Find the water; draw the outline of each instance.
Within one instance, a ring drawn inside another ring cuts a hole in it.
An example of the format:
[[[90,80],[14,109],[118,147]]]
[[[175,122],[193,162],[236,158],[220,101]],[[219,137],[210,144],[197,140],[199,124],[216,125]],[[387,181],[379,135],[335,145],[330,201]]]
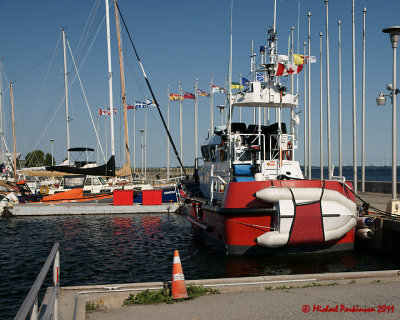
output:
[[[381,167],[367,166],[365,169],[365,177],[366,181],[392,181],[392,167]],[[353,180],[353,166],[343,166],[343,176],[348,180]],[[320,179],[320,167],[312,166],[312,179]],[[357,177],[358,181],[361,181],[361,167],[357,167]],[[339,176],[339,167],[335,165],[334,176]],[[324,166],[324,178],[327,179],[328,177],[328,168]],[[400,182],[400,167],[397,167],[397,181]],[[303,173],[304,171],[304,167],[302,167]]]
[[[290,274],[400,269],[400,258],[380,255],[376,253],[355,250],[350,252],[340,253],[275,256],[262,257],[258,256],[227,256],[208,247],[195,237],[189,222],[182,215],[152,215],[92,216],[81,216],[0,218],[0,320],[13,318],[40,271],[54,243],[60,242],[61,268],[61,286],[159,281],[171,280],[173,251],[179,249],[186,280],[195,279]],[[366,168],[366,179],[373,181],[391,181],[391,167]],[[343,172],[347,179],[352,180],[352,167],[344,167]],[[51,271],[43,287],[51,286],[52,276]],[[313,178],[319,177],[319,168],[313,168]],[[359,180],[362,172],[358,172]]]
[[[60,242],[61,270],[61,286],[100,284],[125,283],[152,281],[167,281],[171,279],[173,254],[174,249],[179,250],[186,280],[195,279],[271,275],[370,270],[399,269],[400,258],[382,256],[374,253],[354,251],[342,253],[294,255],[268,257],[252,256],[227,256],[223,253],[215,251],[207,247],[195,236],[189,223],[183,215],[172,214],[168,215],[140,215],[102,216],[25,217],[8,219],[0,217],[0,238],[1,242],[0,263],[0,320],[13,318],[37,276],[54,243]],[[52,277],[51,271],[43,286],[50,286]]]

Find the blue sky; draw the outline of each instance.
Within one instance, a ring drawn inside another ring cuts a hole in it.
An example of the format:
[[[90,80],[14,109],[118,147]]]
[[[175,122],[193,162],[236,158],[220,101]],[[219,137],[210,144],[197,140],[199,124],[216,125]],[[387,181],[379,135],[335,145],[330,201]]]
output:
[[[0,0],[0,56],[3,66],[3,100],[8,148],[12,151],[12,140],[9,81],[13,81],[17,147],[23,158],[35,148],[51,153],[50,139],[54,139],[54,155],[59,164],[66,156],[66,143],[63,64],[61,30],[64,26],[91,111],[97,124],[97,108],[108,104],[107,55],[105,20],[105,5],[103,0],[71,1],[50,0],[36,1]],[[214,84],[222,86],[227,75],[229,55],[230,0],[205,1],[136,1],[120,0],[119,4],[163,113],[166,117],[166,86],[170,85],[170,93],[177,93],[180,80],[184,91],[192,92],[197,77],[200,89],[209,91],[210,74],[214,76]],[[392,80],[392,50],[388,35],[381,32],[384,27],[400,24],[398,17],[400,6],[398,1],[355,0],[356,46],[357,125],[358,163],[360,163],[361,130],[362,8],[367,7],[366,56],[366,164],[378,165],[391,162],[391,106],[388,100],[386,107],[376,107],[375,98]],[[345,165],[352,165],[352,37],[351,12],[352,0],[330,0],[329,7],[332,159],[333,165],[338,165],[338,23],[341,19],[342,49],[343,161]],[[233,19],[233,80],[249,74],[251,43],[253,39],[256,54],[260,45],[266,44],[267,31],[273,21],[273,0],[235,0]],[[324,119],[326,119],[325,54],[325,5],[323,0],[301,0],[300,5],[300,54],[307,37],[308,20],[306,12],[311,11],[311,54],[317,57],[317,63],[313,64],[311,73],[312,143],[312,163],[319,165],[319,111],[320,107],[319,50],[319,32],[323,32],[323,84]],[[70,147],[97,147],[95,135],[79,82],[70,55],[68,53],[68,65],[70,89]],[[110,12],[111,22],[114,106],[119,110],[114,120],[117,165],[124,163],[122,107],[114,10],[112,4]],[[123,32],[127,101],[142,100],[150,96],[125,32]],[[156,110],[152,107],[148,112],[148,167],[166,165],[166,135]],[[278,52],[286,54],[291,25],[295,27],[295,48],[297,48],[298,0],[277,0]],[[183,101],[184,137],[184,165],[194,165],[194,101]],[[209,98],[199,97],[199,144],[206,137],[209,124]],[[299,78],[300,106],[299,149],[295,156],[303,163],[303,73]],[[136,113],[136,166],[141,167],[140,129],[144,128],[144,111],[139,109]],[[179,104],[171,101],[171,133],[179,149]],[[99,121],[103,150],[110,153],[109,125],[103,115]],[[130,144],[133,150],[133,110],[128,112]],[[224,104],[222,94],[214,94],[214,105]],[[218,110],[214,107],[214,123],[220,123]],[[243,111],[246,122],[252,118],[252,111]],[[171,151],[171,166],[179,165]]]

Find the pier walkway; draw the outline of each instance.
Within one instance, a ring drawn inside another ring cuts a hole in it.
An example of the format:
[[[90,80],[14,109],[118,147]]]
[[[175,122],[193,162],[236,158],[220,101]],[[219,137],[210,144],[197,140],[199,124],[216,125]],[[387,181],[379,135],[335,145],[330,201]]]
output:
[[[123,306],[121,298],[129,296],[129,292],[118,292],[83,294],[77,299],[79,311],[76,319],[118,320],[123,319],[159,319],[168,320],[185,319],[189,320],[214,319],[352,319],[400,319],[400,271],[362,272],[263,277],[207,280],[193,282],[199,284],[219,283],[220,294],[207,295],[196,299],[171,304],[137,305]],[[66,320],[73,319],[73,309],[66,310],[63,301],[68,293],[70,302],[75,299],[78,288],[69,288],[61,291],[60,300],[60,320]],[[87,301],[98,303],[99,307],[92,311],[86,312],[84,306]],[[160,282],[146,285],[159,286]],[[126,289],[136,284],[122,286]],[[101,290],[97,285],[94,290]],[[86,287],[85,292],[91,291]]]
[[[386,209],[387,201],[388,203],[391,199],[391,194],[380,193],[366,192],[362,193],[360,191],[357,195],[362,199],[365,201],[378,209],[385,211]],[[356,199],[358,205],[362,205],[362,201],[358,199]]]

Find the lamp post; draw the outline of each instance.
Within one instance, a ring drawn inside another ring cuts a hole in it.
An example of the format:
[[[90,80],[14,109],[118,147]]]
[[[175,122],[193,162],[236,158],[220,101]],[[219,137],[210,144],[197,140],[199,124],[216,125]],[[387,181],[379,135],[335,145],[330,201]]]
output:
[[[387,102],[385,96],[390,96],[392,104],[392,199],[391,201],[392,203],[397,200],[397,193],[396,168],[397,170],[396,161],[396,96],[400,91],[400,90],[396,88],[396,54],[397,48],[400,32],[400,26],[394,26],[387,28],[383,29],[382,32],[390,34],[390,40],[392,45],[393,51],[393,77],[392,84],[387,85],[387,90],[390,92],[389,95],[383,95],[382,91],[376,99],[377,105],[383,105]]]
[[[224,116],[223,118],[224,114],[224,109],[227,107],[224,105],[219,105],[221,106],[216,106],[220,109],[221,123],[221,127],[223,126],[224,120]]]
[[[51,145],[51,150],[52,162],[52,166],[54,166],[54,158],[53,153],[54,155],[53,149],[53,145],[55,140],[54,139],[50,139]]]

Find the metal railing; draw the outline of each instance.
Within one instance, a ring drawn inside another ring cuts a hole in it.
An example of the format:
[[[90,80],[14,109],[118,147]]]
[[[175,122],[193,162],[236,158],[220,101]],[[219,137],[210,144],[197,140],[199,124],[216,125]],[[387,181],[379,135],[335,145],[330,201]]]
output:
[[[13,320],[21,320],[26,319],[30,312],[31,313],[30,320],[44,319],[51,319],[58,320],[58,302],[60,274],[60,266],[59,243],[55,243],[40,272],[29,292]],[[39,309],[38,296],[41,288],[50,268],[51,264],[53,264],[53,286],[49,295],[42,303],[39,315]]]
[[[276,160],[281,161],[282,159],[282,152],[290,152],[290,156],[291,160],[294,160],[294,145],[295,137],[294,135],[286,134],[274,134],[270,136],[270,160]]]
[[[185,180],[185,176],[178,176],[176,177],[172,177],[168,179],[151,179],[150,182],[151,185],[156,186],[170,184],[175,184],[181,181],[181,180]]]
[[[215,189],[214,181],[219,181],[224,187],[227,183],[222,177],[218,175],[214,175],[214,165],[211,166],[210,177],[210,187],[211,201],[213,201],[214,197],[214,193],[221,194],[224,192],[220,190],[222,189],[220,187],[220,189],[215,191],[214,189]]]

